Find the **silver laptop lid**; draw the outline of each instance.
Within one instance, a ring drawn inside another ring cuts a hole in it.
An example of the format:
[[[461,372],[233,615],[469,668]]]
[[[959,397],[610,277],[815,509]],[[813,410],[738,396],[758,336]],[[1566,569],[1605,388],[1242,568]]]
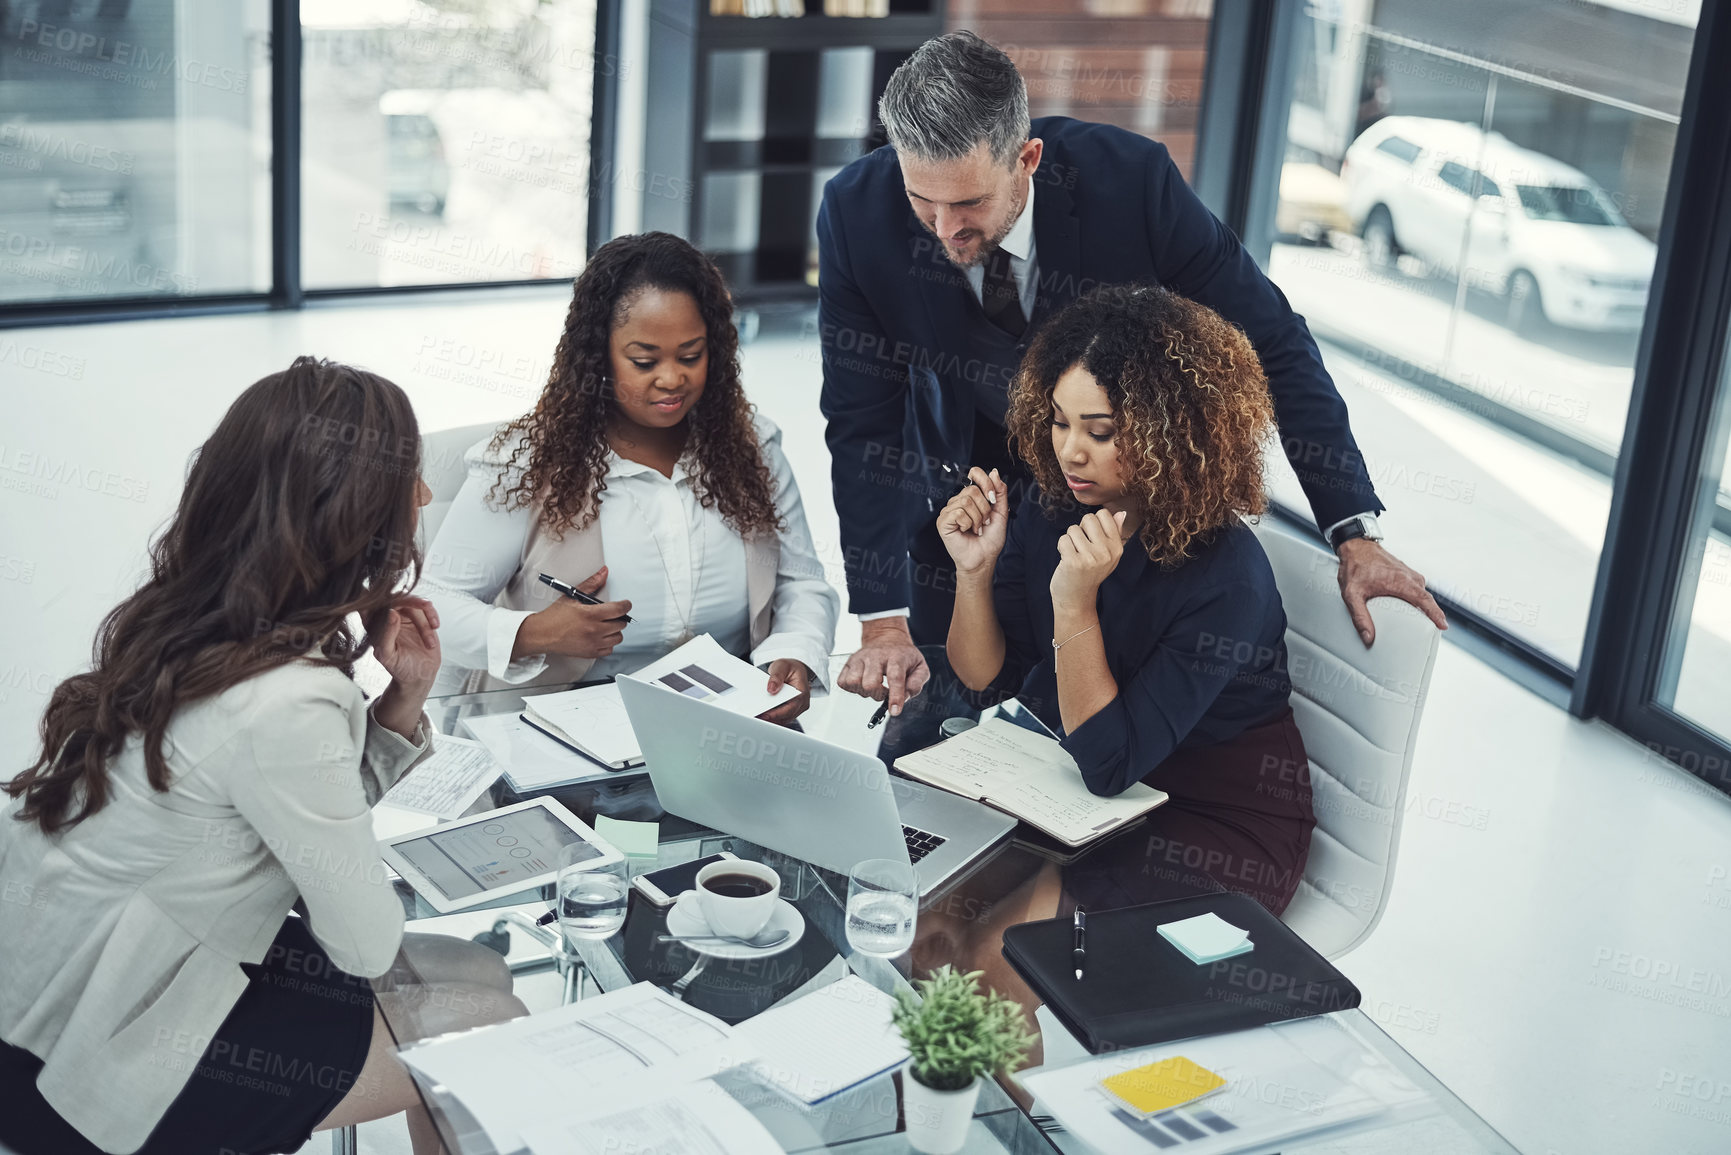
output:
[[[881,760],[757,718],[737,715],[711,704],[623,676],[615,679],[660,803],[670,813],[844,874],[866,858],[909,859],[891,777]]]

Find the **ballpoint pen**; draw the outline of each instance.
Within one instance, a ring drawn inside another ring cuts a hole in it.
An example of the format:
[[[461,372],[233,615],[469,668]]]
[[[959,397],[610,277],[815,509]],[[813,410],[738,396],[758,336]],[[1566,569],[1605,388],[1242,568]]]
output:
[[[584,592],[546,573],[539,573],[538,579],[562,595],[591,606],[604,604],[602,600]],[[616,620],[621,620],[629,624],[634,620],[627,614]]]
[[[1072,954],[1075,967],[1075,978],[1080,981],[1083,977],[1086,954],[1085,945],[1085,912],[1079,908],[1073,914],[1073,949]]]
[[[867,730],[874,728],[884,721],[889,708],[889,704],[887,698],[876,710],[867,724]]]

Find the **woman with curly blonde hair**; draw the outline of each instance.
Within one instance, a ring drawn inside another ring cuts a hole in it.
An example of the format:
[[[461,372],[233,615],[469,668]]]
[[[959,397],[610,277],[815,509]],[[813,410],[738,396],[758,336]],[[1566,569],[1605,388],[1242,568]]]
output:
[[[1247,337],[1206,307],[1156,287],[1116,286],[1094,290],[1055,316],[1034,339],[1011,390],[1008,428],[1012,443],[1039,482],[1039,499],[1012,511],[1008,487],[993,473],[971,470],[971,483],[942,510],[937,527],[956,564],[959,587],[946,652],[958,679],[972,691],[1017,696],[1061,738],[1093,793],[1113,796],[1142,781],[1171,795],[1145,824],[1088,854],[1063,874],[1064,902],[1100,909],[1225,888],[1248,893],[1278,914],[1296,892],[1314,823],[1305,752],[1290,709],[1282,606],[1266,556],[1242,517],[1264,510],[1262,455],[1274,425],[1263,371]]]
[[[440,615],[443,650],[471,688],[598,679],[640,668],[699,634],[708,633],[729,651],[767,669],[771,691],[791,683],[801,695],[765,716],[786,723],[803,711],[833,642],[840,600],[824,579],[777,427],[753,411],[742,385],[731,299],[719,269],[688,242],[664,232],[619,237],[600,247],[578,278],[548,383],[534,408],[467,452],[468,476],[429,551],[425,589]],[[562,595],[539,579],[543,573],[604,600],[595,606]]]

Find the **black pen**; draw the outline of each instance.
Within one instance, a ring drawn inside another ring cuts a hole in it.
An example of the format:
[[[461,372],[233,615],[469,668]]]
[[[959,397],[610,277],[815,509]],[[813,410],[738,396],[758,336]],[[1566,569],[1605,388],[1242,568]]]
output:
[[[868,730],[874,728],[884,721],[889,708],[887,697],[872,716],[867,725]]]
[[[1079,908],[1073,914],[1073,949],[1072,954],[1075,967],[1075,976],[1078,981],[1083,978],[1085,960],[1086,956],[1085,943],[1085,912]]]
[[[604,604],[600,599],[584,592],[571,585],[551,576],[545,573],[539,573],[539,580],[564,596],[577,600],[582,603],[591,606]],[[624,615],[620,618],[610,620],[621,620],[629,624],[634,620],[628,615]]]

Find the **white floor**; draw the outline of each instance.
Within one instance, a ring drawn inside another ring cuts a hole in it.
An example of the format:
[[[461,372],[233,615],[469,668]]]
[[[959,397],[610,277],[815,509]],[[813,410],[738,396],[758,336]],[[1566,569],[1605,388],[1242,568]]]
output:
[[[1731,1151],[1731,802],[1604,726],[1576,722],[1451,645],[1440,656],[1414,770],[1393,899],[1375,936],[1341,964],[1364,990],[1366,1011],[1521,1150],[1536,1155],[1639,1152],[1708,1153]],[[565,307],[564,291],[534,290],[258,315],[0,332],[0,743],[15,766],[30,757],[37,718],[54,683],[86,662],[96,621],[138,581],[147,539],[172,511],[187,458],[240,388],[304,351],[359,362],[410,390],[426,431],[509,417],[524,409],[540,386]],[[791,335],[766,335],[746,348],[747,387],[764,411],[783,425],[815,531],[837,556],[820,419],[815,337],[795,324]],[[366,1128],[363,1150],[403,1151],[400,1126]]]

